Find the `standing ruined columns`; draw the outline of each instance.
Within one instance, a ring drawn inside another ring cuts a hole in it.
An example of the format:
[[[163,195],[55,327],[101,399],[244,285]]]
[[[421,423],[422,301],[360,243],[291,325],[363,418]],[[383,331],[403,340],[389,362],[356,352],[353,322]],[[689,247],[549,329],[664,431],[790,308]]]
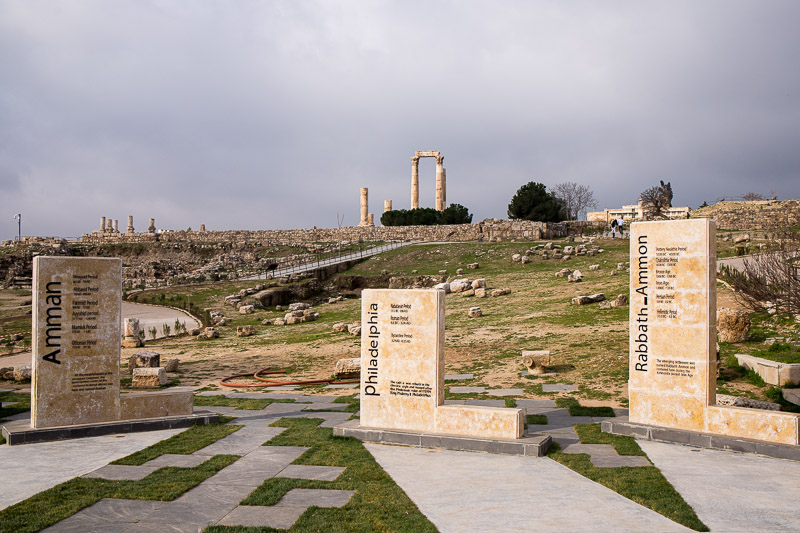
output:
[[[384,203],[384,212],[392,211],[392,200],[385,200]]]
[[[360,219],[359,226],[364,226],[368,225],[368,188],[360,188]]]
[[[200,230],[198,231],[202,232],[205,232],[206,230],[205,224],[201,224],[200,226]]]
[[[113,222],[112,227],[112,231],[115,233],[119,233],[118,228],[118,219],[114,219]]]
[[[444,198],[445,194],[444,189],[444,180],[443,176],[444,172],[443,163],[443,156],[440,155],[436,157],[436,210],[440,211],[444,210]]]
[[[101,217],[100,231],[101,233],[105,232],[106,221],[106,217]]]
[[[369,212],[367,220],[367,225],[370,226],[374,226],[374,214]]]
[[[128,216],[128,221],[126,230],[128,234],[131,234],[135,232],[133,224],[133,216]]]
[[[148,232],[151,233],[155,233],[156,230],[155,225],[154,218],[151,218],[149,222]]]
[[[415,155],[414,157],[411,157],[412,165],[411,199],[411,209],[415,209],[419,208],[419,157]]]
[[[109,218],[107,218],[106,221],[106,232],[110,233],[111,232],[113,231],[113,219]]]

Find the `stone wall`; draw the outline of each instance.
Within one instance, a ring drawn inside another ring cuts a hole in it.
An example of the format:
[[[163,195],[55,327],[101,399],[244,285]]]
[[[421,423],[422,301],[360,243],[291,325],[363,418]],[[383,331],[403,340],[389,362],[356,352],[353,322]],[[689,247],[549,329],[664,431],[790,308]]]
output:
[[[695,218],[707,217],[715,220],[719,229],[744,231],[767,230],[772,230],[800,224],[800,200],[782,201],[727,202],[719,202],[715,205],[693,211],[690,217]]]
[[[164,231],[160,233],[98,233],[83,234],[81,242],[94,244],[117,243],[162,242],[267,242],[279,244],[291,244],[315,242],[358,241],[420,241],[429,242],[446,241],[451,242],[523,239],[530,240],[564,237],[573,234],[601,232],[605,224],[585,221],[573,221],[558,223],[550,223],[510,220],[487,219],[475,224],[429,226],[399,226],[324,228],[281,230],[180,231]]]

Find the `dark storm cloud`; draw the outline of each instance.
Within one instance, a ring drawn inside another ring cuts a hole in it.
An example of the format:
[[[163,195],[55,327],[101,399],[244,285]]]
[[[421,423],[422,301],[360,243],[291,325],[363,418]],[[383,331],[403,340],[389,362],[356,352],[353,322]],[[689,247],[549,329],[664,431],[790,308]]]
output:
[[[333,226],[339,213],[348,225],[358,223],[358,188],[370,187],[370,208],[379,218],[385,198],[397,208],[409,207],[410,155],[421,149],[441,149],[448,173],[448,201],[467,205],[478,218],[504,216],[507,203],[519,185],[533,179],[551,186],[566,180],[592,185],[601,208],[636,202],[639,192],[663,179],[672,181],[676,204],[690,206],[751,191],[800,197],[798,140],[800,132],[800,76],[794,58],[800,39],[794,28],[800,9],[796,2],[360,2],[41,2],[1,0],[0,5],[0,239],[15,233],[14,212],[24,213],[23,233],[74,236],[98,226],[100,215],[124,220],[132,214],[139,230],[154,216],[159,227],[184,228],[205,223],[209,229]],[[424,159],[420,171],[422,205],[433,205],[434,165]]]

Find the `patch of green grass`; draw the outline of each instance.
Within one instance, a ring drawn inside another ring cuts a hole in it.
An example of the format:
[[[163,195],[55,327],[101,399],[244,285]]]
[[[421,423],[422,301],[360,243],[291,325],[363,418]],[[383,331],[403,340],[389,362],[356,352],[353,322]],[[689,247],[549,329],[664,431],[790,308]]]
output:
[[[555,403],[557,407],[563,408],[567,408],[571,416],[605,417],[614,417],[616,416],[612,408],[607,406],[593,407],[582,406],[576,398],[566,397],[556,398]]]
[[[16,405],[4,407],[0,407],[0,420],[2,420],[13,415],[29,411],[30,409],[30,394],[23,394],[11,392],[7,392],[3,393],[0,393],[0,402],[4,402],[8,403],[12,402],[16,402]]]
[[[504,403],[505,401],[505,407],[508,408],[515,408],[516,406],[516,400],[512,398],[505,398]]]
[[[223,406],[234,407],[243,410],[260,410],[273,403],[294,403],[294,399],[254,398],[230,398],[222,395],[216,396],[199,396],[195,395],[194,400],[194,405],[199,406]]]
[[[694,511],[656,467],[631,467],[605,468],[595,467],[591,462],[588,454],[564,454],[555,442],[548,452],[548,456],[578,473],[674,521],[697,531],[709,531],[708,527],[699,519]],[[622,455],[645,455],[633,438],[629,437],[601,434],[599,424],[574,426],[583,444],[611,444]]]
[[[0,533],[21,533],[38,531],[70,516],[104,498],[171,501],[237,460],[239,456],[229,455],[216,455],[195,468],[180,468],[168,467],[159,469],[139,481],[117,481],[89,478],[76,478],[39,493],[0,512]]]
[[[272,425],[289,429],[271,440],[265,445],[284,446],[302,446],[311,447],[294,463],[329,466],[345,466],[345,470],[336,481],[317,481],[287,478],[269,478],[244,501],[242,505],[273,505],[292,488],[356,490],[350,502],[342,508],[316,508],[307,510],[292,527],[290,531],[364,531],[435,532],[436,528],[383,470],[359,441],[351,438],[334,437],[330,428],[318,428],[321,419],[280,419]],[[269,531],[265,529],[246,530],[213,526],[206,529],[205,533],[229,533],[233,531]]]
[[[526,415],[526,423],[530,425],[546,425],[548,422],[547,416],[539,414]]]
[[[190,454],[240,429],[242,425],[231,425],[223,423],[214,423],[216,424],[196,425],[180,433],[111,463],[109,464],[137,466],[164,454]]]

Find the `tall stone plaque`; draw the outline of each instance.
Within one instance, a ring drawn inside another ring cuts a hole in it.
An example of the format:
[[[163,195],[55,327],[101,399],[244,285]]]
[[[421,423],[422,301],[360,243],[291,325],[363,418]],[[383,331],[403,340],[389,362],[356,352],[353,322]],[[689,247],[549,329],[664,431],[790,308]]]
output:
[[[33,318],[34,332],[31,424],[35,428],[117,421],[120,412],[119,379],[121,304],[121,260],[114,258],[35,257],[33,264]]]
[[[714,352],[716,339],[716,245],[715,223],[707,218],[690,220],[632,223],[630,238],[630,300],[629,419],[631,423],[798,445],[798,416],[790,413],[721,406],[715,405],[716,373]]]
[[[442,290],[419,289],[404,290],[379,289],[362,291],[361,411],[360,426],[421,432],[508,439],[522,438],[524,428],[522,410],[460,405],[444,405],[444,326],[445,294]]]
[[[444,292],[432,290],[364,290],[362,294],[361,420],[367,425],[421,431],[435,431],[435,408],[443,402],[444,382]]]
[[[629,379],[630,421],[635,422],[699,430],[703,429],[705,406],[714,402],[716,373],[710,353],[715,347],[715,267],[716,253],[713,221],[706,219],[672,222],[645,222],[633,224],[631,228],[630,359]]]

